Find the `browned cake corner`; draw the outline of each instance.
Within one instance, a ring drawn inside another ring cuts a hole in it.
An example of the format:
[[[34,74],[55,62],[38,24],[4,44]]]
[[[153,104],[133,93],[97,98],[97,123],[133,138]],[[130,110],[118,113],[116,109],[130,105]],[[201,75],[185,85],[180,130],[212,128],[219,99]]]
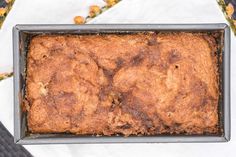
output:
[[[135,135],[180,134],[214,134],[218,133],[218,101],[219,94],[218,85],[218,77],[216,59],[216,46],[215,39],[209,35],[205,34],[179,33],[145,33],[147,34],[105,35],[57,36],[47,35],[34,37],[31,41],[28,54],[27,75],[26,98],[30,106],[28,113],[28,128],[33,133],[61,133],[65,132],[79,134],[114,135],[112,134]]]

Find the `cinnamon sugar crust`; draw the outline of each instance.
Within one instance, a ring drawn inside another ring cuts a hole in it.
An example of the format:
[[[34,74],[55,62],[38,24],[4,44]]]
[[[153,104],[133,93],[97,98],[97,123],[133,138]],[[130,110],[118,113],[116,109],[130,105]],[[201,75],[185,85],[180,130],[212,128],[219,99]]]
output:
[[[31,133],[70,133],[84,135],[84,134],[109,135],[121,134],[126,136],[133,135],[183,134],[217,134],[219,130],[218,110],[219,88],[216,55],[217,48],[215,39],[210,35],[202,33],[151,33],[128,34],[76,35],[64,36],[66,35],[43,35],[34,37],[30,43],[27,61],[26,99],[30,107],[28,109],[28,127]]]

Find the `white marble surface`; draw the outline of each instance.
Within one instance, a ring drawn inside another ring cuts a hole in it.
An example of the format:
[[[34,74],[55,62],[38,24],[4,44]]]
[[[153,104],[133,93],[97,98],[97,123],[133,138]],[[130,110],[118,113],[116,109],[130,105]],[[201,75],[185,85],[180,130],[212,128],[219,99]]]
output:
[[[100,156],[98,157],[111,156],[117,157],[122,156],[134,156],[138,157],[145,156],[162,156],[166,157],[173,156],[186,157],[191,156],[195,157],[200,156],[212,156],[216,157],[220,156],[231,157],[235,156],[236,140],[236,126],[234,125],[236,121],[236,107],[234,106],[236,93],[235,89],[236,85],[236,63],[233,61],[236,60],[236,56],[234,52],[236,51],[236,39],[232,34],[231,45],[231,58],[232,62],[231,67],[231,93],[232,97],[231,102],[231,110],[232,132],[231,141],[227,143],[188,143],[176,144],[172,143],[168,144],[114,144],[74,145],[37,145],[25,146],[25,148],[31,152],[35,156],[43,157],[50,156],[64,157],[65,156],[83,156],[87,157]],[[90,23],[205,23],[226,22],[223,15],[218,6],[215,0],[129,0],[124,0],[118,4],[118,5],[91,21]],[[35,24],[42,23],[59,24],[64,23],[68,24],[73,23],[73,17],[76,15],[87,15],[89,4],[97,4],[102,5],[105,3],[101,0],[33,0],[16,0],[13,8],[0,31],[0,71],[9,71],[12,67],[12,42],[11,33],[12,27],[16,24],[34,23]],[[12,134],[13,132],[13,91],[12,78],[0,82],[0,119]]]

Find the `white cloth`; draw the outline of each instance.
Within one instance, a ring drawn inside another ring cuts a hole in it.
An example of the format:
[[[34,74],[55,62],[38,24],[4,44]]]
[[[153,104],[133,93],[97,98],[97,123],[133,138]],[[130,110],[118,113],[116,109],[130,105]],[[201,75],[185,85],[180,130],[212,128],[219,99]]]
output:
[[[236,121],[236,108],[234,105],[236,102],[236,70],[236,63],[232,61],[236,60],[236,39],[232,34],[231,43],[232,47],[231,52],[232,63],[231,68],[231,93],[232,97],[231,102],[231,108],[232,134],[231,141],[227,143],[194,143],[148,144],[99,144],[87,145],[83,144],[79,145],[30,145],[24,147],[35,156],[43,157],[52,156],[62,157],[69,156],[83,156],[87,157],[98,156],[102,157],[107,156],[112,156],[116,157],[123,156],[134,156],[138,157],[145,156],[162,156],[166,157],[173,156],[181,157],[196,156],[212,156],[219,157],[224,156],[228,157],[235,156],[236,140],[236,127],[234,124]],[[124,0],[88,23],[219,23],[226,22],[222,12],[217,4],[216,0],[131,0]],[[88,5],[95,4],[103,5],[105,3],[101,0],[28,0],[16,0],[12,10],[8,16],[0,32],[0,72],[5,70],[9,71],[12,67],[12,27],[17,24],[69,24],[73,23],[73,16],[80,15],[86,16],[88,12]],[[13,78],[8,79],[0,82],[0,120],[8,129],[13,134]]]

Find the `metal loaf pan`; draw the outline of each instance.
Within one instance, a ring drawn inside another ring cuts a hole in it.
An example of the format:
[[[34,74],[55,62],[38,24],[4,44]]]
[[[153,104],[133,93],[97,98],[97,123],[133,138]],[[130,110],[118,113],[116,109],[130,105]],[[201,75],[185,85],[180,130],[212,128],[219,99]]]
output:
[[[51,144],[74,143],[147,143],[170,142],[225,142],[230,140],[230,29],[226,24],[222,24],[217,24],[131,24],[122,25],[118,24],[108,25],[103,24],[101,25],[16,25],[13,29],[13,39],[14,61],[14,142],[20,144]],[[219,111],[221,134],[217,135],[197,135],[193,136],[189,135],[168,135],[146,136],[133,136],[129,137],[115,136],[110,137],[104,136],[97,137],[95,136],[81,136],[69,134],[30,134],[27,130],[26,113],[22,111],[22,101],[24,98],[26,59],[29,41],[32,36],[39,34],[80,34],[115,33],[144,32],[147,31],[155,31],[160,32],[165,31],[172,32],[176,32],[180,31],[185,32],[208,32],[206,33],[216,32],[221,33],[219,41],[219,50],[218,54],[220,79],[220,92]]]

